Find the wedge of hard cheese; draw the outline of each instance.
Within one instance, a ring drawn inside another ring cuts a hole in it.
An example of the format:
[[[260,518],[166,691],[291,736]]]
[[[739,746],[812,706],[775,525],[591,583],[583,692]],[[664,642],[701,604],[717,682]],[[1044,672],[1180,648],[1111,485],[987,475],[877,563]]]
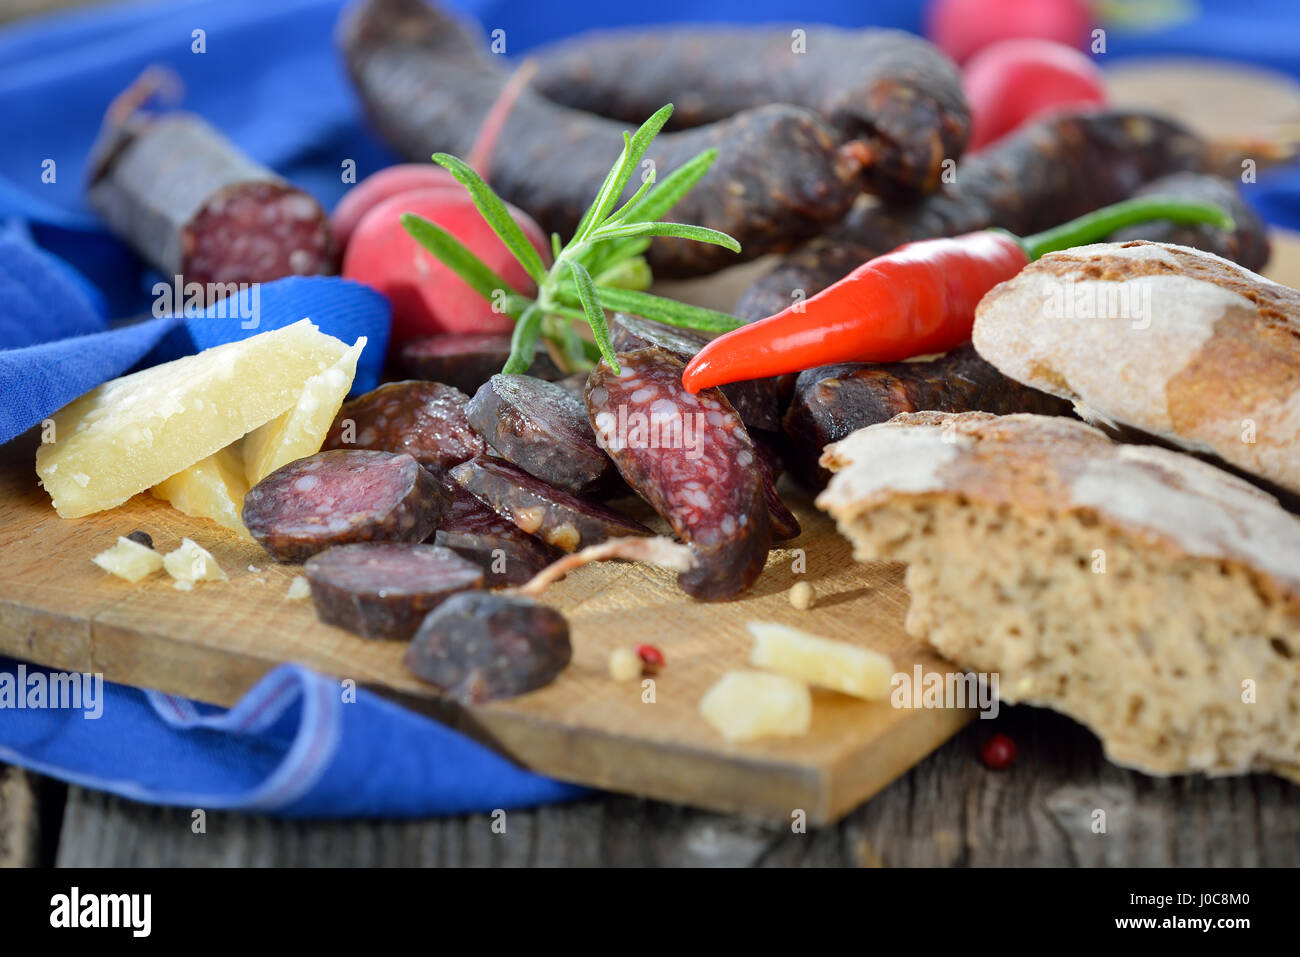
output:
[[[309,379],[336,365],[348,351],[344,343],[319,331],[309,320],[218,347],[105,383],[65,407],[54,416],[54,440],[37,451],[37,472],[61,517],[79,517],[116,506],[215,453],[296,406]]]

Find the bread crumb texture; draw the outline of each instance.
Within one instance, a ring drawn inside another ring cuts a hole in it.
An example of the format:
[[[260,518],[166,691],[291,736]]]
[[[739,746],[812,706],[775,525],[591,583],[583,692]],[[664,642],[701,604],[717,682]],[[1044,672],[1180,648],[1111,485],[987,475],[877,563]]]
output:
[[[965,669],[999,673],[1001,698],[1054,708],[1086,724],[1100,736],[1110,760],[1152,773],[1276,771],[1294,778],[1300,775],[1300,521],[1255,487],[1193,458],[1161,448],[1119,445],[1084,423],[1046,416],[929,415],[920,422],[905,416],[855,433],[827,450],[822,464],[838,471],[817,503],[833,515],[860,559],[905,562],[911,599],[907,630]]]

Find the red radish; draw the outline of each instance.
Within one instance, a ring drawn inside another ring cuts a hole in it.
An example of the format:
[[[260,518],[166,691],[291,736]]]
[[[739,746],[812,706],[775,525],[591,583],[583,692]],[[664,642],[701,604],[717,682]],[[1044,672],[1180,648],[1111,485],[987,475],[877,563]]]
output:
[[[331,214],[331,223],[340,248],[346,249],[353,233],[365,214],[384,200],[411,191],[444,188],[463,193],[464,189],[449,171],[433,163],[395,165],[382,169],[363,180],[345,194]]]
[[[407,192],[445,186],[464,191],[462,187],[449,171],[433,163],[396,164],[380,170],[358,183],[343,196],[331,215],[331,223],[340,248],[345,249],[358,224],[367,212],[388,198]],[[490,177],[491,160],[499,137],[511,110],[536,71],[536,61],[528,60],[523,63],[507,81],[482,123],[466,162],[486,180]]]
[[[493,311],[493,306],[414,240],[401,225],[401,214],[411,212],[435,223],[455,236],[521,294],[532,295],[536,285],[481,215],[466,191],[435,188],[403,193],[380,202],[361,219],[344,254],[342,275],[375,288],[389,299],[393,309],[392,347],[397,347],[411,339],[443,332],[462,333],[510,332],[514,321],[504,314]],[[550,259],[550,245],[541,229],[527,214],[514,207],[507,207],[547,263]]]
[[[1051,40],[1081,49],[1085,49],[1094,22],[1086,0],[933,0],[927,11],[925,35],[958,63],[963,63],[980,49],[999,40],[1015,38],[1038,38]]]
[[[970,59],[963,72],[963,87],[972,112],[973,128],[968,150],[973,152],[1009,133],[1040,113],[1068,106],[1105,106],[1107,99],[1102,73],[1088,56],[1076,49],[1049,40],[1013,39],[990,44]]]

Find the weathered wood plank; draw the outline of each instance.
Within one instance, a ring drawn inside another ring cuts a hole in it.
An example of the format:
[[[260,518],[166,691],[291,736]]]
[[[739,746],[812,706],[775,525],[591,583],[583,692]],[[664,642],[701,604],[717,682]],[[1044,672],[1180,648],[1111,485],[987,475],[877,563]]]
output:
[[[39,840],[39,820],[36,782],[30,774],[16,767],[0,765],[0,867],[28,867],[37,864]]]
[[[304,866],[323,865],[394,866],[1300,866],[1300,787],[1273,777],[1155,779],[1108,764],[1092,734],[1067,719],[1043,710],[1009,708],[995,725],[1018,741],[1019,756],[1013,768],[999,773],[984,768],[977,754],[993,723],[977,722],[836,826],[794,833],[791,827],[692,810],[664,803],[610,795],[570,804],[506,813],[504,833],[494,833],[490,814],[411,822],[284,822],[261,817],[208,813],[206,834],[191,833],[189,811],[147,807],[75,788],[71,789],[58,852],[59,864],[86,866]],[[1105,812],[1105,833],[1092,831],[1095,811]]]

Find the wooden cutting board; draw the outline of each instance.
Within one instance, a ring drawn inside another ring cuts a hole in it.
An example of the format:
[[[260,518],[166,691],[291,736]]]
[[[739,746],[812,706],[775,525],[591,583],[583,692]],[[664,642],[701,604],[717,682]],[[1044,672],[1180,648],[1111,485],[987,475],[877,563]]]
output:
[[[848,812],[935,748],[969,719],[969,711],[908,710],[817,692],[811,734],[798,740],[727,745],[697,713],[697,701],[713,681],[729,668],[745,667],[750,644],[747,620],[781,621],[890,653],[900,669],[949,670],[919,649],[901,627],[908,600],[899,566],[857,564],[829,521],[792,494],[804,532],[789,548],[774,550],[759,584],[741,601],[705,605],[685,597],[667,571],[624,563],[607,563],[578,570],[546,593],[546,600],[565,612],[573,629],[574,661],[554,684],[524,697],[466,709],[441,700],[401,665],[404,643],[366,641],[317,621],[309,601],[289,601],[285,593],[299,567],[275,565],[261,548],[206,520],[190,518],[143,494],[117,509],[76,520],[58,518],[32,472],[35,443],[24,439],[4,448],[0,466],[0,652],[54,668],[103,673],[105,678],[228,706],[274,666],[292,661],[378,691],[452,724],[536,771],[583,784],[788,822],[798,809],[813,823],[827,823]],[[187,535],[209,549],[231,578],[180,592],[164,574],[134,585],[105,574],[89,558],[136,528],[150,532],[159,550],[172,550]],[[616,684],[606,674],[612,648],[653,641],[668,659],[647,703],[640,683]],[[796,580],[810,581],[818,596],[811,611],[793,609],[786,594]],[[806,573],[792,570],[801,554]]]

